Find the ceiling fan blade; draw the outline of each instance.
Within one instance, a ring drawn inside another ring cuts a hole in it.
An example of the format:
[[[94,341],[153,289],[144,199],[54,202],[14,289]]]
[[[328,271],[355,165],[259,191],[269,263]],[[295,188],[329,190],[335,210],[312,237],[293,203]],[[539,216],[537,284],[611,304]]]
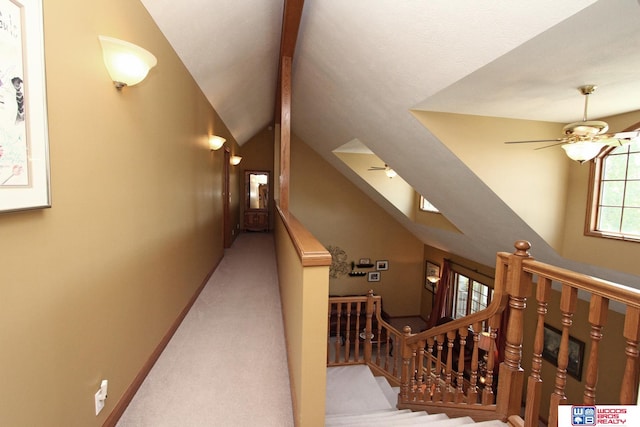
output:
[[[507,141],[503,143],[508,144],[528,143],[547,142],[556,141],[560,142],[564,142],[566,140],[563,138],[556,138],[554,139],[547,139],[535,140],[515,141]]]
[[[381,167],[372,167],[367,170],[369,171],[373,171],[384,170],[387,168]]]
[[[562,140],[561,141],[554,144],[548,145],[541,147],[536,148],[533,150],[539,150],[548,148],[555,147],[559,145],[563,144],[567,141]]]
[[[629,143],[633,140],[640,138],[640,131],[628,131],[626,132],[620,132],[613,134],[606,134],[600,135],[597,141],[604,144],[611,146],[621,146]]]

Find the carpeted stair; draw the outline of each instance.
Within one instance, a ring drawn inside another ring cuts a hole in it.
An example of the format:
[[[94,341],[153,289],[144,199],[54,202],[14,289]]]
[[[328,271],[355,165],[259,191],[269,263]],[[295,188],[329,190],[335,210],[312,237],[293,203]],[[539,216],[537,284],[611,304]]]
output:
[[[399,410],[395,408],[399,388],[392,388],[384,377],[374,377],[368,367],[364,365],[351,366],[327,368],[327,392],[325,426],[356,427],[424,426],[433,427],[507,427],[506,423],[495,420],[475,423],[470,417],[450,418],[445,414],[429,414],[425,412],[413,412],[409,410]]]

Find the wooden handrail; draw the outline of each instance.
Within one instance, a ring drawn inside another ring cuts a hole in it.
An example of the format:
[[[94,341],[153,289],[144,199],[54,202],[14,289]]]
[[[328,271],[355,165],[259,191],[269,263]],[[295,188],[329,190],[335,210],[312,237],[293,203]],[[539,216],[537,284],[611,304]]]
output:
[[[370,300],[372,314],[366,318],[376,318],[378,349],[380,355],[382,335],[386,335],[387,346],[392,345],[394,351],[383,354],[386,364],[376,364],[372,358],[369,332],[374,326],[367,321],[365,345],[366,362],[376,374],[382,374],[399,385],[398,408],[427,411],[431,413],[445,412],[450,416],[470,416],[476,421],[499,419],[515,427],[537,427],[542,401],[548,398],[550,410],[547,419],[549,427],[558,427],[558,405],[563,404],[596,404],[599,361],[599,344],[603,337],[610,303],[615,302],[624,305],[624,327],[620,334],[626,346],[620,357],[624,372],[620,387],[619,404],[636,404],[640,371],[640,290],[617,284],[534,260],[529,253],[530,243],[518,240],[514,254],[499,252],[496,258],[496,280],[493,300],[486,309],[415,334],[407,327],[400,333],[380,317],[381,299],[370,294],[366,297],[341,297],[334,300],[347,303]],[[582,401],[570,401],[565,392],[569,362],[569,338],[577,308],[579,291],[589,293],[590,348],[585,360],[586,371]],[[557,358],[557,366],[551,396],[543,396],[542,360],[545,318],[551,307],[560,313],[561,337]],[[527,339],[531,344],[531,369],[527,377],[522,367],[524,332],[524,311],[534,286],[536,290],[533,302],[536,311],[535,334]],[[482,361],[479,343],[481,333],[489,336],[490,347]],[[550,306],[553,283],[560,287],[560,302],[555,308]],[[503,360],[494,360],[498,346],[497,333],[504,337]],[[522,397],[526,388],[524,419],[520,417]],[[503,313],[508,313],[507,329],[501,330]],[[468,361],[464,351],[470,347],[471,357]],[[457,344],[459,349],[455,359],[453,353]]]
[[[330,266],[332,261],[331,255],[326,249],[291,213],[283,211],[278,203],[276,208],[296,249],[303,266]]]

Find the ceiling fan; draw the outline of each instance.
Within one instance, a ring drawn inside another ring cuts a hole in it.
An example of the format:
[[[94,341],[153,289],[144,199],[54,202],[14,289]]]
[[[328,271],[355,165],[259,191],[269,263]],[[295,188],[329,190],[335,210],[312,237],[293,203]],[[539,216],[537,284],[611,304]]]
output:
[[[521,141],[507,141],[506,144],[549,142],[555,141],[556,143],[542,147],[536,148],[536,150],[562,145],[562,147],[570,158],[579,162],[583,163],[596,157],[603,147],[608,146],[620,146],[640,137],[640,131],[636,131],[612,133],[606,133],[609,129],[607,122],[589,120],[587,115],[589,95],[593,94],[598,87],[595,85],[585,85],[578,88],[585,97],[583,120],[579,122],[568,123],[563,129],[564,136],[560,138],[552,139],[531,140]]]
[[[386,164],[385,163],[384,167],[372,166],[367,170],[370,171],[376,171],[380,170],[385,171],[385,174],[390,178],[397,176],[397,173]]]

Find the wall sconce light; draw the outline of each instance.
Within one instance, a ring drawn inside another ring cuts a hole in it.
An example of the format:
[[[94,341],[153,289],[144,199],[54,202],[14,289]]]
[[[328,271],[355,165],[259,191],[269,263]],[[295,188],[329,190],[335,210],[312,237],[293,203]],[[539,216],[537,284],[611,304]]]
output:
[[[222,137],[216,135],[212,135],[209,139],[210,150],[213,151],[220,149],[224,144],[226,141],[226,139]]]
[[[234,166],[238,165],[241,162],[242,158],[243,157],[239,156],[234,155],[230,157],[230,164]]]
[[[121,40],[100,35],[99,37],[103,52],[103,57],[107,70],[117,89],[121,89],[124,86],[132,86],[141,82],[147,75],[150,69],[154,67],[157,63],[156,57],[146,50],[134,44]]]

